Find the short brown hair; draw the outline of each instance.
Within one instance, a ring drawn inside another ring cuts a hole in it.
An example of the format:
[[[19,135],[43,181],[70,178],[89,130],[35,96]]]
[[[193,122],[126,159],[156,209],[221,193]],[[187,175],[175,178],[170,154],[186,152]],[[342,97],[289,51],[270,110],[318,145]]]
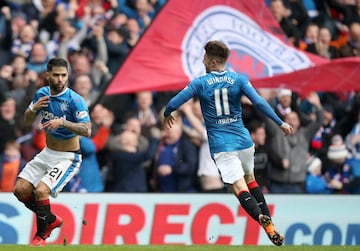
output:
[[[206,54],[211,58],[213,58],[220,63],[225,63],[229,56],[230,52],[229,47],[228,49],[227,45],[220,41],[209,41],[204,47]]]
[[[66,59],[62,58],[58,57],[60,58],[53,57],[55,58],[50,59],[47,65],[47,71],[52,71],[53,67],[65,67],[68,71],[68,63]]]

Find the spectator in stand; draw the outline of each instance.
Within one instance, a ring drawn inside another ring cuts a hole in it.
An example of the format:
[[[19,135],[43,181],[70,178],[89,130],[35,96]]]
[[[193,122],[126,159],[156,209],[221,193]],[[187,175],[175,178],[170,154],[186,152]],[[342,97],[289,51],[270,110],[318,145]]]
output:
[[[88,57],[88,58],[92,60],[94,65],[98,68],[98,62],[101,62],[106,65],[109,59],[109,55],[107,46],[105,38],[105,30],[107,26],[107,18],[103,17],[96,21],[93,25],[89,26],[90,32],[87,37],[81,45],[81,49]],[[101,67],[98,69],[100,72],[96,74],[101,75],[102,72]]]
[[[304,6],[307,12],[307,14],[310,20],[311,20],[317,16],[318,16],[319,12],[317,9],[316,4],[315,5],[316,0],[302,0]]]
[[[73,32],[72,25],[76,29],[80,29],[81,26],[76,26],[76,22],[67,16],[70,11],[63,8],[57,8],[56,12],[55,21],[55,26],[54,30],[51,34],[46,31],[42,30],[39,34],[39,39],[42,43],[46,44],[47,49],[49,58],[58,56],[62,55],[65,56],[70,54],[71,50],[75,50],[76,43],[68,48],[69,43],[68,42],[72,35],[72,30]],[[82,33],[80,33],[78,37],[80,37]],[[69,51],[65,50],[69,49]]]
[[[28,24],[27,16],[22,12],[21,11],[17,11],[13,13],[11,17],[11,28],[10,32],[12,33],[12,41],[11,41],[13,44],[13,39],[19,37],[20,31],[22,28],[23,27]]]
[[[117,27],[119,28],[114,28],[110,29],[106,35],[106,46],[108,51],[107,52],[109,56],[107,64],[108,68],[109,66],[109,71],[114,75],[122,64],[128,54],[130,48],[129,47],[127,43],[128,35],[128,34],[127,30],[123,27]]]
[[[140,29],[140,34],[141,32],[142,34],[145,29],[151,22],[155,15],[155,12],[152,7],[150,3],[146,0],[136,0],[130,1],[131,5],[131,6],[127,5],[124,0],[119,0],[119,7],[121,12],[125,13],[128,18],[136,20]]]
[[[327,154],[327,161],[325,165],[325,176],[327,180],[331,185],[331,192],[334,194],[340,194],[349,193],[350,171],[350,164],[349,153],[343,141],[343,138],[339,135],[334,135],[332,139],[332,144],[329,146]]]
[[[327,27],[323,26],[325,27],[320,27],[317,41],[314,43],[308,45],[306,49],[306,51],[316,54],[327,59],[333,59],[337,57],[337,49],[336,47],[331,45],[331,40],[332,40],[330,31]]]
[[[149,0],[150,5],[151,3],[152,8],[155,12],[157,14],[166,2],[166,0]]]
[[[198,164],[198,160],[197,149],[183,132],[182,128],[183,124],[181,115],[177,112],[177,119],[171,129],[163,129],[159,150],[158,148],[158,155],[155,161],[154,169],[155,175],[155,190],[164,193],[174,192],[185,193],[193,193],[198,191],[198,180],[197,176]]]
[[[94,90],[93,85],[91,79],[88,75],[84,74],[79,74],[81,75],[76,76],[74,82],[72,86],[72,88],[84,98],[87,105],[89,106],[93,105],[94,102],[97,95],[98,94],[96,90]]]
[[[25,165],[25,161],[21,157],[20,149],[20,145],[15,141],[10,140],[5,143],[4,151],[2,152],[0,164],[0,192],[12,192],[14,187],[17,176],[22,169]]]
[[[302,125],[306,125],[308,123],[308,119],[305,115],[301,110],[299,104],[300,99],[298,98],[297,94],[293,92],[289,89],[282,88],[278,90],[278,92],[277,96],[275,100],[275,105],[274,109],[277,115],[282,119],[284,119],[287,114],[293,111],[297,113],[300,117]]]
[[[13,98],[15,98],[18,107],[21,106],[21,111],[25,110],[28,105],[23,102],[24,99],[29,99],[26,96],[29,86],[31,81],[35,81],[37,78],[37,73],[33,71],[28,70],[25,57],[21,55],[16,55],[13,59],[11,66],[12,66],[13,70],[13,74],[10,93]]]
[[[104,191],[105,184],[104,183],[105,179],[102,168],[98,160],[97,153],[104,149],[111,133],[111,129],[114,122],[115,117],[113,113],[108,109],[104,107],[101,107],[100,121],[98,120],[99,125],[97,129],[93,131],[93,134],[91,138],[80,137],[80,148],[83,153],[83,162],[79,172],[76,176],[80,178],[82,186],[89,192],[100,192]],[[92,110],[90,116],[93,117],[93,112]],[[97,106],[102,106],[98,104]]]
[[[199,162],[197,174],[199,179],[200,190],[203,192],[212,193],[219,193],[226,192],[226,189],[214,161],[211,157],[210,152],[206,129],[204,124],[204,120],[201,112],[201,108],[199,99],[194,98],[181,106],[180,109],[185,115],[184,119],[188,120],[190,125],[186,131],[184,126],[184,131],[191,139],[195,138],[196,140],[191,141],[199,141],[198,152]]]
[[[11,51],[13,55],[21,55],[27,58],[29,57],[31,49],[33,45],[36,41],[37,31],[34,27],[28,24],[27,24],[22,27],[21,27],[19,32],[19,36],[14,39],[12,45]]]
[[[274,108],[276,113],[277,113],[280,118],[284,119],[286,115],[292,111],[293,110],[291,104],[292,106],[292,91],[289,89],[280,89],[277,97],[278,102],[275,108]]]
[[[153,159],[157,149],[160,135],[160,131],[157,130],[149,139],[149,144],[148,148],[142,151],[139,151],[138,143],[139,143],[137,134],[129,130],[124,130],[120,135],[120,150],[113,151],[111,155],[111,165],[112,177],[114,178],[114,182],[112,192],[148,192],[148,185],[147,172],[144,167],[143,163]]]
[[[133,132],[137,136],[138,140],[137,146],[141,152],[148,148],[149,141],[148,143],[148,138],[144,136],[142,132],[141,121],[135,116],[129,116],[121,127],[120,130],[116,128],[114,128],[115,135],[114,135],[109,139],[108,144],[107,146],[109,150],[113,151],[122,149],[121,148],[120,137],[121,132],[125,131],[125,130]]]
[[[306,50],[308,45],[311,44],[315,44],[318,39],[319,31],[319,27],[317,24],[313,23],[309,23],[306,28],[304,36],[299,43],[299,49],[303,50],[304,51]]]
[[[81,28],[79,28],[72,22],[64,17],[59,19],[57,27],[59,28],[60,34],[60,39],[59,37],[57,56],[61,57],[68,58],[68,54],[69,50],[80,50],[82,42],[85,40],[88,34],[88,30],[92,28],[90,25],[90,12],[89,8],[86,8],[87,11],[82,20],[83,24]]]
[[[27,70],[27,65],[26,60],[28,59],[22,55],[15,55],[12,60],[11,63],[11,65],[13,69],[13,77],[23,77],[25,74]]]
[[[316,157],[313,156],[308,159],[306,164],[307,166],[307,173],[305,185],[305,189],[306,193],[311,194],[330,194],[331,192],[329,185],[327,181],[322,173],[322,163],[320,159]]]
[[[66,190],[80,192],[103,192],[105,187],[103,174],[97,158],[97,153],[105,147],[108,139],[111,132],[111,127],[113,123],[114,119],[114,114],[110,111],[108,109],[104,108],[102,115],[101,125],[96,132],[91,138],[84,137],[80,137],[80,148],[83,155],[83,160],[78,174],[74,176],[72,181],[70,181],[64,189]]]
[[[360,54],[360,22],[355,22],[350,25],[349,32],[348,40],[346,44],[339,48],[338,53],[339,53],[339,57],[346,57],[359,56]]]
[[[16,140],[19,135],[18,128],[17,130],[18,127],[16,123],[16,103],[15,99],[9,96],[7,96],[6,100],[1,104],[0,109],[0,129],[1,127],[0,134],[0,152],[3,152],[5,147],[5,143],[8,141],[12,141]]]
[[[309,153],[309,144],[313,136],[323,122],[323,116],[322,109],[319,97],[316,93],[311,93],[307,98],[309,102],[315,106],[316,110],[316,121],[311,122],[305,126],[301,126],[299,115],[295,111],[288,113],[285,117],[285,121],[294,128],[294,133],[285,138],[280,132],[279,134],[276,126],[268,120],[265,120],[268,131],[273,136],[269,142],[268,140],[268,147],[272,149],[277,153],[278,159],[281,158],[281,163],[272,163],[274,164],[270,174],[270,189],[271,193],[304,193],[304,184],[306,176],[306,160]]]
[[[125,27],[128,20],[128,18],[124,13],[120,12],[117,13],[116,12],[109,22],[109,29],[117,29],[123,27]]]
[[[13,69],[10,65],[2,65],[0,69],[0,105],[5,101],[9,92],[11,86]]]
[[[205,129],[203,128],[204,126],[203,122],[204,123],[202,115],[198,114],[199,111],[201,114],[201,109],[200,104],[197,104],[198,101],[197,98],[192,98],[194,99],[191,99],[180,107],[179,108],[179,112],[180,110],[183,114],[183,130],[184,132],[191,141],[197,148],[199,151],[203,141],[204,133],[206,133]],[[192,121],[196,119],[196,122]],[[191,116],[195,116],[194,118]],[[196,107],[199,106],[198,108]],[[188,115],[186,114],[189,113]],[[199,123],[198,125],[196,124]],[[199,158],[200,160],[200,155]]]
[[[350,193],[359,194],[360,194],[360,113],[359,111],[358,117],[358,121],[353,127],[350,133],[346,136],[345,140],[347,148],[348,149],[349,149],[352,155],[350,162],[351,180],[349,185],[349,189]]]
[[[315,23],[319,25],[321,27],[326,27],[330,30],[331,36],[332,38],[336,39],[338,35],[338,31],[337,24],[336,20],[334,20],[331,14],[330,6],[328,5],[328,1],[314,0],[314,1],[316,8],[316,15],[310,18],[310,21]]]
[[[70,77],[71,83],[74,83],[74,79],[78,76],[81,75],[85,75],[83,74],[90,76],[91,79],[93,84],[94,84],[93,88],[96,90],[100,90],[101,86],[106,84],[111,78],[113,76],[109,73],[108,69],[104,63],[98,61],[97,64],[93,64],[87,56],[86,54],[80,52],[74,59],[72,66],[73,71]]]
[[[30,54],[27,60],[27,64],[26,66],[28,70],[34,71],[38,73],[46,72],[47,68],[46,67],[49,60],[49,59],[47,51],[45,44],[44,44],[40,42],[35,42],[32,47]]]
[[[260,186],[264,194],[269,192],[269,173],[271,169],[271,161],[269,157],[268,153],[273,150],[267,148],[266,141],[266,132],[265,125],[262,121],[254,119],[247,124],[247,127],[250,133],[251,138],[254,143],[255,150],[254,157],[254,172],[256,180]]]
[[[286,8],[290,11],[289,18],[294,26],[295,25],[298,28],[299,32],[299,36],[301,37],[305,34],[305,29],[310,20],[307,14],[307,11],[302,0],[284,0],[284,1]]]
[[[348,35],[350,24],[354,21],[350,21],[354,13],[351,9],[353,8],[356,9],[356,7],[350,3],[354,0],[326,0],[327,8],[329,13],[329,17],[331,18],[336,29],[332,34],[333,40],[331,41],[331,45],[335,46],[337,49],[346,43]]]
[[[45,43],[49,41],[52,37],[56,31],[57,27],[55,19],[58,14],[57,5],[56,0],[47,0],[36,3],[36,1],[32,1],[28,3],[23,4],[21,10],[25,13],[27,17],[30,22],[35,24],[39,33],[40,40]],[[59,7],[62,8],[62,6]]]
[[[0,11],[3,16],[5,21],[4,30],[5,31],[0,31],[0,55],[1,53],[0,62],[0,68],[4,65],[9,64],[11,60],[11,53],[12,39],[13,37],[11,24],[12,22],[12,17],[10,9],[8,6],[4,6],[2,7],[1,7]]]
[[[271,0],[269,8],[274,17],[278,22],[280,26],[286,35],[289,42],[295,45],[297,45],[301,36],[301,34],[299,30],[295,24],[294,26],[294,24],[290,18],[290,13],[289,9],[287,9],[282,0]]]
[[[149,139],[142,135],[142,130],[140,120],[135,116],[130,116],[126,118],[124,123],[119,126],[115,124],[112,128],[112,133],[109,138],[106,147],[104,154],[106,159],[106,164],[105,164],[108,169],[109,174],[107,177],[106,191],[111,191],[115,181],[112,175],[111,167],[111,163],[110,159],[113,152],[122,150],[121,139],[121,133],[124,131],[129,131],[137,135],[137,152],[145,152],[149,147]],[[151,168],[150,167],[151,161],[144,161],[142,164],[146,172],[149,173]]]
[[[24,112],[27,108],[29,103],[30,103],[32,98],[32,94],[34,94],[38,88],[43,86],[47,84],[47,79],[43,80],[45,73],[38,74],[33,71],[26,71],[23,77],[23,81],[17,85],[13,82],[13,90],[11,90],[10,94],[16,101],[16,105],[17,123],[21,130],[21,134],[26,134],[31,131],[31,126],[27,126],[23,121],[24,117],[23,116]]]
[[[356,22],[360,22],[360,1],[358,0],[326,0],[326,1],[333,12],[335,12],[336,16],[332,15],[333,18],[339,23],[338,26],[339,28],[339,25],[349,26],[353,23]]]
[[[159,115],[154,108],[154,104],[153,93],[150,91],[140,91],[135,94],[135,107],[132,111],[140,121],[142,129],[142,133],[145,137],[149,135],[149,130],[154,126],[159,127],[160,123]]]
[[[128,36],[127,42],[129,47],[132,48],[136,45],[141,36],[141,31],[138,23],[135,19],[131,18],[129,18],[126,24],[126,27],[129,33],[129,38]]]
[[[321,161],[324,161],[326,158],[328,147],[329,147],[331,143],[331,139],[336,133],[336,127],[335,127],[337,122],[335,117],[334,116],[334,108],[329,104],[323,104],[323,115],[324,119],[322,124],[318,131],[315,134],[310,143],[310,148],[309,150],[310,154],[320,158]]]

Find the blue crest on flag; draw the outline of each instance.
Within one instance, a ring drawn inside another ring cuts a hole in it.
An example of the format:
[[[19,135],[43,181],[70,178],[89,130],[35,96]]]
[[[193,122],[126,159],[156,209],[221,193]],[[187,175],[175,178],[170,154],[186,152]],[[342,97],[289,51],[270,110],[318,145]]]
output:
[[[244,74],[251,78],[256,78],[267,77],[306,68],[312,65],[311,61],[306,55],[287,45],[276,37],[271,34],[264,31],[257,23],[240,11],[231,7],[222,5],[217,5],[209,8],[199,14],[185,35],[182,44],[182,64],[185,72],[190,79],[197,77],[205,73],[204,67],[202,63],[204,50],[203,48],[206,43],[211,40],[219,40],[228,45],[231,51],[226,70],[239,72]]]

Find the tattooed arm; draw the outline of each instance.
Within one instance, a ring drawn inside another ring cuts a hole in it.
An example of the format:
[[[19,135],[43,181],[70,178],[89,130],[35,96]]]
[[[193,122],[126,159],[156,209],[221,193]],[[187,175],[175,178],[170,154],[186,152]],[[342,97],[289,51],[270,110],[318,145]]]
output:
[[[89,137],[91,136],[91,122],[81,123],[75,123],[70,121],[64,120],[66,119],[61,119],[62,121],[62,126],[68,130],[74,133],[82,136]]]

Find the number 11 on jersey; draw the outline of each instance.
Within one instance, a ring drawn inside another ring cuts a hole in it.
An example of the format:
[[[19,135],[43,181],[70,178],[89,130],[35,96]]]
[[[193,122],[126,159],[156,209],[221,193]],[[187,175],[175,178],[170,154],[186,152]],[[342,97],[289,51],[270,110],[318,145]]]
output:
[[[217,116],[228,115],[230,115],[229,103],[228,98],[228,92],[227,88],[224,88],[220,89],[215,89],[214,91],[214,95],[216,112]]]

